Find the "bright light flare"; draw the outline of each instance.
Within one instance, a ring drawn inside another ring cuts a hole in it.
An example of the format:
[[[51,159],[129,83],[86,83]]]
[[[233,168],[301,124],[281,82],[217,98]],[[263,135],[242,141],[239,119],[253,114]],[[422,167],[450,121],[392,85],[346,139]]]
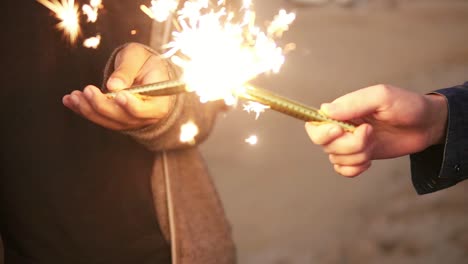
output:
[[[246,104],[244,104],[243,109],[243,110],[248,112],[248,113],[252,112],[256,113],[256,118],[254,119],[258,119],[259,115],[264,112],[265,112],[265,110],[270,108],[270,106],[268,106],[261,104],[257,102],[250,101]]]
[[[163,22],[167,20],[176,10],[178,5],[178,0],[152,0],[151,2],[151,6],[149,7],[142,5],[140,7],[141,10],[151,18],[159,22]]]
[[[237,22],[236,14],[227,12],[224,6],[224,1],[218,1],[222,4],[216,8],[210,8],[206,0],[187,1],[182,9],[178,13],[178,26],[180,30],[173,32],[173,41],[164,46],[167,50],[165,56],[170,57],[175,64],[181,67],[183,71],[182,80],[186,83],[188,91],[195,91],[200,97],[202,102],[221,99],[232,101],[233,91],[241,91],[248,82],[261,74],[271,72],[277,73],[284,62],[284,56],[283,49],[276,44],[275,38],[283,33],[288,27],[295,16],[281,11],[266,33],[254,26],[255,13],[249,9],[250,1],[245,1],[243,7],[239,12],[240,22]]]
[[[36,0],[41,4],[50,10],[55,13],[56,18],[60,20],[56,27],[63,30],[64,34],[68,36],[70,43],[75,43],[78,36],[81,30],[79,22],[79,7],[76,5],[74,0],[61,0],[61,3],[57,0]]]
[[[198,126],[194,123],[191,121],[189,121],[181,126],[180,141],[184,143],[194,144],[195,142],[195,137],[198,135],[199,131]]]
[[[98,33],[98,35],[85,39],[83,43],[83,46],[87,48],[97,49],[99,46],[101,41],[101,37]]]
[[[245,142],[251,145],[256,145],[258,142],[258,137],[255,135],[251,135],[251,136],[245,139]]]

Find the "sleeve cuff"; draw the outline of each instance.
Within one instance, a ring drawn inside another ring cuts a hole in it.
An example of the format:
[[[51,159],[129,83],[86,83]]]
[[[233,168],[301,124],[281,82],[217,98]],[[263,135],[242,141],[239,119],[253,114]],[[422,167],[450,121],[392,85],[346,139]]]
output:
[[[466,131],[468,131],[468,91],[468,82],[464,85],[438,90],[434,92],[445,97],[448,104],[448,120],[445,144],[432,146],[421,152],[410,155],[412,180],[415,188],[418,194],[423,194],[430,193],[450,187],[468,178],[468,160],[465,158],[468,157],[468,137]]]

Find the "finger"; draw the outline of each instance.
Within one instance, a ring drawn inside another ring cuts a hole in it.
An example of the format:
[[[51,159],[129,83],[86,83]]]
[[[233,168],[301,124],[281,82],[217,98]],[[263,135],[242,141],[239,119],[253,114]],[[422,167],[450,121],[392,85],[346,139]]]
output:
[[[150,52],[145,49],[141,44],[132,43],[128,45],[117,54],[115,62],[115,69],[107,82],[107,88],[111,91],[117,91],[126,88],[130,87],[134,82],[137,77],[139,72],[145,63],[152,55]]]
[[[98,88],[93,86],[88,86],[90,87],[86,87],[84,93],[88,102],[93,108],[94,110],[102,116],[114,121],[122,125],[122,128],[128,129],[141,127],[157,122],[157,119],[153,118],[138,118],[129,114],[125,109],[121,107],[117,101],[109,99],[103,94],[102,94]],[[140,101],[135,103],[141,104],[144,102]]]
[[[369,156],[370,156],[368,152],[364,151],[359,153],[348,155],[340,155],[330,154],[329,157],[330,162],[333,164],[341,165],[346,166],[355,166],[364,164],[370,161],[371,160]]]
[[[72,95],[65,95],[62,99],[62,103],[68,108],[77,114],[81,114],[80,113],[78,109],[77,106],[79,102],[78,103],[78,98],[72,98]]]
[[[385,108],[390,92],[390,87],[385,85],[376,85],[355,91],[338,98],[331,103],[323,104],[320,109],[323,113],[332,118],[339,120],[347,120],[358,119],[379,111],[379,109]]]
[[[344,130],[340,127],[338,125],[332,124],[328,124],[316,125],[311,122],[309,122],[305,124],[305,126],[306,130],[312,142],[318,145],[324,145],[328,144],[340,136],[344,134]]]
[[[75,102],[75,106],[78,111],[82,116],[91,121],[97,124],[110,129],[116,130],[120,130],[126,128],[121,124],[109,119],[103,116],[96,112],[86,99],[83,93],[79,91],[74,91],[71,96]]]
[[[132,117],[123,109],[111,99],[106,97],[97,87],[93,86],[87,86],[84,90],[84,94],[88,103],[89,103],[94,110],[102,116],[121,124],[128,124],[132,125],[136,123],[133,117]]]
[[[160,119],[164,117],[168,114],[170,108],[171,102],[171,96],[150,97],[148,100],[140,100],[134,95],[130,93],[125,91],[120,91],[117,95],[115,99],[118,104],[131,116],[135,118],[144,119]]]
[[[356,130],[352,133],[347,133],[326,145],[324,145],[324,149],[326,153],[340,155],[347,155],[362,152],[367,148],[371,146],[368,145],[369,141],[370,143],[369,138],[372,133],[372,127],[368,124],[362,124],[356,128]]]
[[[364,164],[355,166],[344,166],[335,164],[334,166],[334,170],[341,175],[346,177],[350,177],[350,178],[358,176],[370,168],[371,164],[371,162],[369,162]]]

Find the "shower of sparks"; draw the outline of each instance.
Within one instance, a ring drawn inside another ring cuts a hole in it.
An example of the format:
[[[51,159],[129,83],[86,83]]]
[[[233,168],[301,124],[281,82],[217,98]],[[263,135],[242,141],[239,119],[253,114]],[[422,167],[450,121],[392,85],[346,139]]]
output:
[[[180,141],[184,143],[194,144],[195,142],[195,137],[198,135],[199,131],[199,130],[196,124],[195,124],[191,121],[188,122],[181,126]]]
[[[258,142],[258,137],[255,135],[251,135],[251,136],[245,139],[245,142],[251,145],[256,145]]]
[[[87,21],[93,23],[95,23],[97,20],[98,16],[98,12],[101,7],[102,9],[102,1],[100,0],[90,0],[89,6],[88,4],[84,4],[82,7],[83,14],[84,13],[87,17]]]
[[[56,26],[65,33],[68,37],[70,43],[75,43],[77,38],[81,31],[79,21],[79,9],[74,0],[61,0],[61,3],[57,0],[36,0],[50,10],[55,13],[56,18],[61,21]]]
[[[248,103],[243,105],[243,110],[248,112],[248,113],[252,112],[256,113],[256,118],[254,119],[258,119],[259,115],[264,112],[265,112],[265,109],[269,109],[271,107],[259,103],[257,102],[249,101]]]
[[[294,19],[295,15],[282,10],[277,15],[265,32],[255,26],[255,13],[250,9],[251,1],[244,1],[243,7],[236,13],[228,12],[223,1],[218,1],[218,6],[210,6],[210,0],[193,0],[185,2],[182,9],[177,12],[177,20],[175,20],[177,30],[173,32],[173,41],[165,45],[166,51],[165,56],[171,59],[174,63],[182,68],[182,79],[186,84],[188,91],[195,91],[200,97],[202,102],[221,99],[232,101],[233,91],[242,91],[248,82],[263,73],[278,72],[284,62],[284,50],[276,44],[275,40],[280,37]]]
[[[84,47],[89,48],[97,49],[99,45],[101,40],[101,36],[99,34],[93,37],[88,38],[84,40],[83,45]]]
[[[152,19],[153,19],[159,22],[163,22],[166,21],[177,8],[178,4],[178,0],[152,0],[151,2],[151,6],[149,7],[142,5],[140,7],[141,10]]]

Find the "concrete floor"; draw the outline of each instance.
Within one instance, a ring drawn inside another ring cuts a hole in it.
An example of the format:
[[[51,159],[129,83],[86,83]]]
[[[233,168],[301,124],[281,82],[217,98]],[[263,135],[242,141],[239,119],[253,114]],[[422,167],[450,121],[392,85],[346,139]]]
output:
[[[346,179],[335,174],[321,150],[310,143],[304,131],[302,122],[272,111],[265,113],[256,122],[254,116],[238,109],[222,117],[210,139],[202,147],[220,192],[233,227],[240,263],[246,264],[281,263],[442,263],[465,263],[468,259],[468,205],[468,182],[432,195],[417,196],[411,185],[408,158],[404,158],[375,162],[369,171],[357,179]],[[389,9],[384,5],[372,4],[346,9],[330,6],[318,8],[304,7],[296,8],[297,20],[282,40],[296,43],[297,49],[289,55],[280,74],[258,79],[259,85],[315,107],[353,90],[378,83],[388,83],[423,93],[439,88],[460,84],[468,79],[468,5],[462,1],[421,1],[403,2],[396,8]],[[259,21],[271,18],[280,7],[295,8],[290,4],[277,0],[256,0]],[[257,134],[260,140],[257,146],[246,145],[243,140],[251,134]]]

